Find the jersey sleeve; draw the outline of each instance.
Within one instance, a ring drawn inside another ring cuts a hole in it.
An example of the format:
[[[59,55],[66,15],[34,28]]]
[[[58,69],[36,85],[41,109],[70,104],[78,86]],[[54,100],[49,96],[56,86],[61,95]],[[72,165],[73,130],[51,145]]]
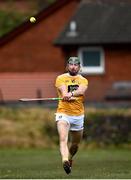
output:
[[[57,87],[59,87],[65,84],[64,81],[65,80],[61,77],[59,76],[56,78],[55,87],[59,88]]]
[[[88,86],[88,80],[84,78],[83,78],[81,82],[81,85]]]

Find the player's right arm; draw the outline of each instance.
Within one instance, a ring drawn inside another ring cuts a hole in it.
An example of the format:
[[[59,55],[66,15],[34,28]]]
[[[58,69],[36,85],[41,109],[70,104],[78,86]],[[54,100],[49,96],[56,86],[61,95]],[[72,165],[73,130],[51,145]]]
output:
[[[61,92],[63,100],[67,101],[71,100],[72,94],[71,92],[67,92],[67,88],[66,85],[63,85],[61,86],[57,89]]]
[[[65,83],[63,78],[60,76],[58,76],[56,80],[56,84],[55,84],[63,99],[63,100],[68,101],[71,99],[72,95],[72,93],[70,92],[68,92],[67,87]]]

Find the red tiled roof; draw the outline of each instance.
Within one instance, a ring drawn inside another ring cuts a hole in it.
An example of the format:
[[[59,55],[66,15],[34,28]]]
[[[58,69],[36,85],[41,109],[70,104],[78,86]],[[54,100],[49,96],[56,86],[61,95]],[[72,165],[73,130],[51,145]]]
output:
[[[18,100],[21,98],[28,98],[45,97],[56,97],[55,80],[55,79],[58,74],[56,73],[1,73],[0,76],[0,101],[7,101]]]

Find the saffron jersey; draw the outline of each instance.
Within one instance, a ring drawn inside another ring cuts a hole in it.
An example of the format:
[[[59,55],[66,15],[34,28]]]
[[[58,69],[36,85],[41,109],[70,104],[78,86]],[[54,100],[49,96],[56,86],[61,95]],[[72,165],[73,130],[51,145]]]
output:
[[[79,75],[74,76],[70,76],[69,73],[65,73],[61,75],[60,75],[56,78],[56,82],[55,85],[57,89],[58,96],[61,97],[62,97],[62,95],[60,91],[58,89],[60,86],[65,85],[67,89],[67,92],[71,92],[75,90],[77,90],[80,85],[87,86],[88,84],[88,80],[82,76],[78,74]],[[84,96],[82,95],[78,96],[77,95],[77,99],[72,101],[64,101],[60,100],[58,105],[57,112],[57,113],[61,113],[73,116],[78,116],[84,114],[84,106],[83,104],[84,100]]]

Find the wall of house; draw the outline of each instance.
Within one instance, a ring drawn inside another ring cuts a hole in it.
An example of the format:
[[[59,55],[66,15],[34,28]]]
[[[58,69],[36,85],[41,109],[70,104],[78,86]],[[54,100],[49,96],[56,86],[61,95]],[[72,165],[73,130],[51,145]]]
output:
[[[105,101],[105,98],[109,92],[113,92],[113,83],[117,82],[124,81],[124,82],[129,81],[131,82],[131,75],[130,71],[131,67],[131,49],[123,46],[119,49],[118,47],[117,49],[115,48],[112,49],[111,47],[105,48],[105,73],[101,75],[87,75],[86,77],[89,81],[89,86],[88,90],[86,94],[88,100],[91,101]]]
[[[5,44],[4,46],[0,47],[0,72],[50,72],[63,71],[64,69],[64,64],[63,55],[59,47],[54,47],[53,42],[57,37],[64,27],[64,26],[68,21],[73,14],[75,9],[76,9],[77,3],[76,1],[71,1],[71,2],[61,8],[49,16],[38,23],[34,24],[33,23],[31,28],[21,34],[17,36],[12,40]]]
[[[19,102],[19,99],[24,98],[33,98],[52,97],[56,97],[55,82],[55,77],[59,74],[55,73],[50,73],[46,72],[48,73],[0,73],[0,103],[3,102],[3,103],[6,101],[15,101]]]

